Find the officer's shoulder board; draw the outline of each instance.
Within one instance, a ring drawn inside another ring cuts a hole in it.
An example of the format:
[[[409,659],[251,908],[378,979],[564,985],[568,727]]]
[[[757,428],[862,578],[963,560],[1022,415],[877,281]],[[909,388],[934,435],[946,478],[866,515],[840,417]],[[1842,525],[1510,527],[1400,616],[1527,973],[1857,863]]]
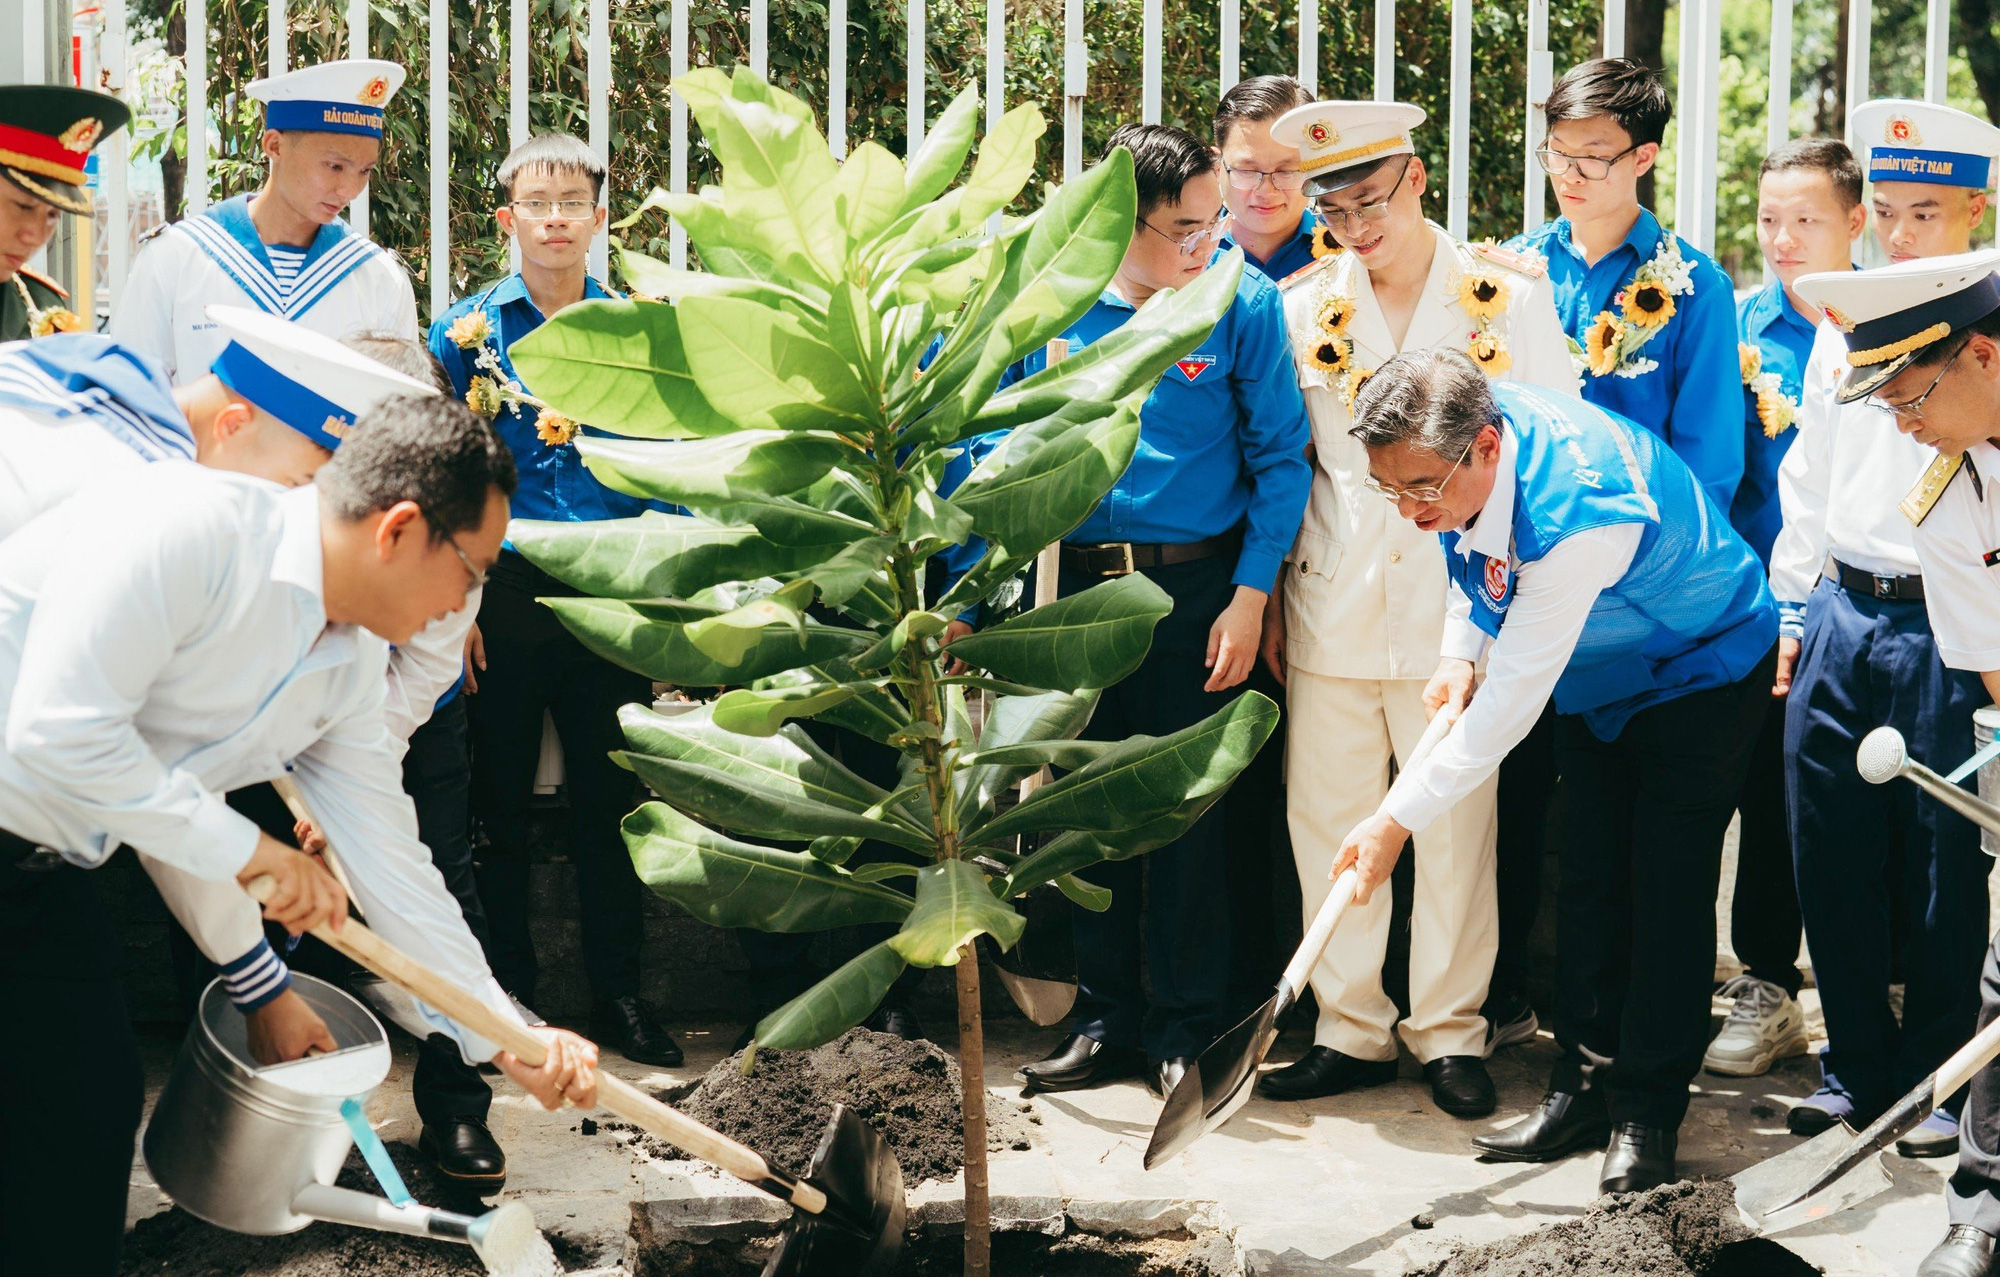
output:
[[[1332,266],[1338,262],[1344,254],[1329,254],[1317,258],[1278,281],[1277,287],[1282,291],[1288,291],[1301,284],[1318,272]]]
[[[1964,464],[1964,455],[1955,456],[1938,455],[1899,503],[1899,511],[1916,527],[1922,524]]]
[[[16,273],[52,293],[58,298],[66,301],[69,297],[68,291],[54,280],[38,272],[25,267],[19,267]]]
[[[1531,279],[1540,279],[1547,274],[1547,262],[1530,254],[1502,247],[1489,240],[1465,245],[1473,254],[1489,262]]]

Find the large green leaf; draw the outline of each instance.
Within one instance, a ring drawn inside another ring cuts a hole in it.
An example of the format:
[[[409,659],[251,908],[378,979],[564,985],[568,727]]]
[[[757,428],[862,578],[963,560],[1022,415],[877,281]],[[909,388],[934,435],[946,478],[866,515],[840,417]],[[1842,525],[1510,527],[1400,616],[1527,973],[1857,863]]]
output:
[[[649,618],[642,603],[585,597],[557,597],[542,600],[587,649],[623,667],[653,679],[693,687],[745,683],[803,665],[860,652],[875,640],[872,635],[813,624],[797,631],[780,624],[753,633],[739,660],[727,663],[696,646],[686,633],[687,626]]]
[[[710,296],[685,298],[676,308],[681,314],[680,332],[688,364],[702,396],[717,412],[748,428],[851,431],[875,425],[879,410],[844,359],[794,315],[749,299]]]
[[[790,290],[758,278],[700,270],[677,269],[657,258],[619,245],[616,258],[630,288],[647,300],[675,301],[689,295],[719,295],[761,298],[767,301],[794,300],[804,305],[808,299]]]
[[[685,597],[725,581],[747,580],[802,571],[823,560],[831,548],[824,545],[779,545],[750,524],[719,524],[691,517],[650,513],[633,519],[576,522],[516,520],[509,523],[509,541],[531,562],[570,587],[598,596],[626,599]]]
[[[1017,896],[1051,881],[1070,894],[1063,879],[1104,861],[1126,859],[1164,847],[1186,833],[1226,792],[1226,786],[1192,800],[1165,815],[1124,830],[1091,833],[1075,831],[1061,833],[1015,863],[998,889],[1006,898]]]
[[[944,860],[918,870],[915,905],[899,932],[886,943],[909,964],[921,967],[957,965],[961,948],[983,934],[992,935],[1002,950],[1010,948],[1019,938],[1027,920],[1010,905],[996,897],[985,873],[965,860]]]
[[[1080,693],[1050,692],[1032,695],[1004,695],[996,698],[975,744],[977,753],[994,752],[1023,743],[1071,739],[1086,727],[1100,697],[1094,690]],[[986,762],[966,766],[957,773],[959,827],[969,828],[978,816],[988,811],[1001,793],[1040,769],[1041,763],[1008,765]]]
[[[761,251],[743,243],[733,236],[732,222],[723,202],[723,193],[720,187],[704,187],[700,193],[672,193],[655,187],[640,209],[655,208],[666,211],[687,234],[705,266],[722,274],[752,279],[811,298],[823,293],[823,286],[776,262]]]
[[[1140,435],[1139,403],[1129,399],[1106,415],[1075,422],[1057,417],[1053,431],[1021,426],[1007,435],[953,495],[953,502],[971,514],[975,532],[1017,554],[1032,554],[1066,536],[1086,519],[1129,467]]]
[[[834,1040],[866,1019],[873,1012],[907,965],[885,940],[871,946],[794,999],[766,1015],[756,1026],[754,1038],[757,1045],[782,1050],[808,1050]]]
[[[788,933],[819,931],[839,926],[901,922],[911,909],[911,898],[881,885],[854,882],[848,873],[802,852],[789,852],[738,841],[708,829],[663,802],[648,802],[624,818],[621,827],[638,876],[657,894],[711,925]]]
[[[935,840],[897,824],[861,815],[788,792],[766,787],[735,773],[703,764],[616,750],[612,757],[632,771],[664,801],[711,826],[738,834],[790,842],[808,842],[826,836],[873,838],[921,852],[930,852]],[[744,740],[774,739],[744,736]]]
[[[907,213],[940,196],[962,170],[975,136],[982,96],[979,86],[974,84],[961,91],[925,134],[923,142],[908,166],[903,211]]]
[[[795,492],[819,480],[837,464],[860,464],[866,456],[834,435],[808,432],[745,430],[714,438],[679,441],[612,439],[582,436],[574,440],[590,472],[608,486],[625,493],[682,505],[749,495],[780,495]]]
[[[1043,785],[1018,805],[964,834],[967,844],[992,843],[1023,834],[1049,830],[1075,830],[1103,837],[1158,821],[1187,805],[1222,793],[1263,745],[1279,720],[1278,706],[1259,693],[1246,692],[1201,722],[1164,737],[1136,736],[1120,742],[1099,759]]]
[[[970,666],[987,669],[1002,678],[1036,687],[1066,690],[1107,687],[1136,671],[1150,647],[1153,628],[1173,608],[1171,597],[1149,578],[1134,572],[1045,605],[953,642],[950,652]]]
[[[842,229],[827,213],[825,202],[839,175],[825,139],[811,123],[773,105],[731,97],[720,101],[704,123],[704,134],[722,165],[721,184],[732,237],[755,247],[783,267],[789,267],[827,285],[841,278],[845,248]]]
[[[850,246],[867,245],[890,226],[900,214],[905,196],[905,177],[903,163],[888,149],[871,140],[855,148],[842,163],[832,192],[834,216],[847,233]]]
[[[536,395],[564,416],[619,434],[652,438],[724,435],[737,427],[711,407],[694,382],[683,345],[678,306],[623,300],[590,300],[566,308],[510,347],[509,358]]]
[[[774,688],[741,688],[725,692],[714,704],[715,722],[728,730],[752,736],[768,736],[780,729],[789,719],[815,717],[854,698],[866,688],[880,685],[848,683],[844,684],[806,684]]]
[[[852,772],[798,727],[787,727],[772,736],[752,737],[732,732],[713,723],[712,705],[670,715],[636,704],[622,706],[618,717],[627,742],[634,751],[728,773],[747,784],[857,814],[866,812],[890,797],[887,792]]]

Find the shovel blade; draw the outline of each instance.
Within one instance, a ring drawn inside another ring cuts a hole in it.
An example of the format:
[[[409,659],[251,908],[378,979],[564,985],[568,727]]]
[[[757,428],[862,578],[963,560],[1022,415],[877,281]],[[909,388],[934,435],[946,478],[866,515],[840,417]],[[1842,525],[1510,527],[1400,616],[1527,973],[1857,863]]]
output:
[[[1841,1177],[1816,1192],[1800,1197],[1854,1145],[1857,1135],[1843,1124],[1837,1126],[1784,1152],[1748,1168],[1733,1177],[1736,1203],[1746,1225],[1766,1235],[1814,1223],[1871,1198],[1889,1187],[1890,1179],[1879,1154],[1867,1157]]]
[[[843,1104],[836,1104],[804,1179],[827,1195],[828,1211],[817,1216],[796,1208],[778,1248],[764,1269],[763,1277],[847,1277],[851,1274],[885,1273],[892,1269],[900,1252],[905,1220],[905,1193],[899,1164],[884,1139]]]
[[[1222,1125],[1248,1101],[1252,1093],[1260,1065],[1276,1040],[1279,1020],[1290,1004],[1281,994],[1273,997],[1204,1050],[1167,1098],[1143,1159],[1147,1170],[1180,1154],[1210,1131]]]
[[[1070,1014],[1077,996],[1074,944],[1071,927],[1073,906],[1057,887],[1043,885],[1027,893],[1014,902],[1026,920],[1022,934],[1014,945],[1004,951],[987,936],[979,937],[980,947],[1014,1002],[1031,1022],[1044,1027],[1059,1023]]]

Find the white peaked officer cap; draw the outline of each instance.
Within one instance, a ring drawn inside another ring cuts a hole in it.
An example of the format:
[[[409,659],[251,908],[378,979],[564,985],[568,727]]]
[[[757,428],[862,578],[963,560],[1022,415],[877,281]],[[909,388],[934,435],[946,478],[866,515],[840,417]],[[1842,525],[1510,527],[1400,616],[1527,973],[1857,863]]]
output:
[[[230,339],[210,369],[230,390],[325,448],[335,450],[356,419],[393,395],[437,395],[437,387],[404,375],[324,335],[252,308],[211,304],[205,313]]]
[[[1310,199],[1346,188],[1366,179],[1395,156],[1415,154],[1409,134],[1427,118],[1423,109],[1410,104],[1375,101],[1324,101],[1305,104],[1286,112],[1270,128],[1273,141],[1294,147],[1300,152],[1300,170],[1308,175],[1303,191]]]
[[[2000,129],[1966,112],[1930,102],[1899,99],[1875,99],[1862,104],[1850,115],[1848,133],[1850,147],[1863,161],[1870,182],[1922,182],[1983,190],[1990,186],[1994,160],[2000,157]]]
[[[396,63],[374,59],[350,59],[323,63],[252,81],[246,92],[266,104],[266,128],[281,131],[350,133],[380,139],[383,135],[384,107],[405,81],[406,70]]]
[[[1842,404],[1869,395],[1909,365],[1922,350],[1972,326],[2000,308],[2000,250],[1991,250],[1912,260],[1868,271],[1817,272],[1800,277],[1794,285],[1800,297],[1820,307],[1845,336],[1850,370],[1836,397]]]

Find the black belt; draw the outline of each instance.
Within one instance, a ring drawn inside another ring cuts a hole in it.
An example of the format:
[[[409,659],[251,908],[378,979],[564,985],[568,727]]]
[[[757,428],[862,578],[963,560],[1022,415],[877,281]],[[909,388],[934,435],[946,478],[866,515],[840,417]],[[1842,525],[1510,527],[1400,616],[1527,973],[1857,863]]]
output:
[[[1881,575],[1867,572],[1829,557],[1822,574],[1850,592],[1881,601],[1923,601],[1925,596],[1921,576],[1916,574],[1904,575]]]
[[[1140,544],[1126,542],[1084,545],[1064,543],[1061,548],[1062,566],[1068,570],[1095,576],[1123,576],[1141,569],[1161,567],[1217,557],[1234,552],[1240,544],[1240,535],[1234,531],[1195,542]]]
[[[44,871],[59,867],[65,862],[59,853],[51,849],[35,844],[0,827],[0,865],[12,866],[21,872]]]

